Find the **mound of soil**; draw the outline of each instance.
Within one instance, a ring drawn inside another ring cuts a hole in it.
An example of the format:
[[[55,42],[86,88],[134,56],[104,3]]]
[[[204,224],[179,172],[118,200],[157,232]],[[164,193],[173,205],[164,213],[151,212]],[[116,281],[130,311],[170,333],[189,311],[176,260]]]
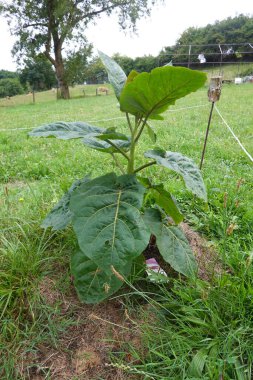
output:
[[[120,301],[110,301],[97,305],[85,305],[79,302],[73,288],[73,293],[67,297],[60,292],[55,285],[57,283],[51,278],[45,277],[40,284],[40,293],[43,300],[46,304],[52,307],[59,305],[61,316],[67,315],[72,315],[73,324],[64,331],[57,340],[56,346],[49,344],[43,344],[39,346],[36,352],[26,355],[19,370],[25,378],[33,380],[44,380],[49,378],[52,380],[101,380],[129,380],[140,379],[137,376],[128,374],[120,368],[116,368],[110,365],[110,359],[109,354],[112,352],[116,353],[121,351],[122,342],[130,341],[140,349],[141,345],[140,335],[137,325],[132,323]],[[130,361],[131,357],[126,353],[125,361]]]

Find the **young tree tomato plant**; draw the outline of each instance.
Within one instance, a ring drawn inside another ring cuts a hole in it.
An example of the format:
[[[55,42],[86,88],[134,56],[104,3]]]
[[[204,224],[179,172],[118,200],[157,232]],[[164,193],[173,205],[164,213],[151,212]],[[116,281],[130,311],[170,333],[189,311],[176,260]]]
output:
[[[196,196],[206,201],[206,191],[200,171],[192,160],[178,153],[157,148],[143,152],[148,161],[143,165],[138,166],[137,154],[139,149],[139,142],[146,130],[155,144],[157,136],[150,124],[150,120],[161,120],[164,112],[180,98],[202,87],[206,80],[206,75],[201,72],[179,67],[168,66],[156,68],[149,73],[132,71],[127,78],[118,64],[100,51],[100,57],[107,70],[110,83],[114,89],[121,111],[125,114],[128,133],[124,134],[113,128],[104,129],[82,122],[60,122],[44,125],[33,130],[29,136],[47,137],[52,136],[61,139],[81,139],[85,146],[111,155],[122,174],[110,173],[93,179],[86,177],[73,183],[69,190],[47,216],[42,225],[45,228],[51,227],[55,230],[60,230],[72,223],[80,249],[71,256],[71,268],[77,293],[82,301],[88,303],[97,303],[107,298],[117,291],[131,274],[133,266],[148,245],[151,234],[155,235],[157,247],[164,260],[176,270],[186,276],[193,276],[196,270],[196,263],[186,238],[178,225],[184,219],[169,191],[164,188],[163,184],[155,184],[139,174],[149,166],[158,165],[175,172],[182,177],[187,188]],[[125,164],[117,158],[121,155]],[[152,197],[152,202],[144,201]]]

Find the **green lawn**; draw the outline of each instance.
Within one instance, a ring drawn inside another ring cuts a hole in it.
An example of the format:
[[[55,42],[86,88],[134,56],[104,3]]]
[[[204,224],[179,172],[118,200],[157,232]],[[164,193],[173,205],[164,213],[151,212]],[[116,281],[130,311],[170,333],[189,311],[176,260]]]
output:
[[[7,380],[28,379],[18,364],[27,365],[27,354],[35,351],[40,344],[50,344],[57,346],[59,338],[67,328],[77,322],[74,317],[76,308],[62,316],[58,305],[45,305],[38,288],[44,278],[57,278],[56,287],[66,298],[71,291],[70,279],[68,271],[69,256],[75,248],[75,243],[70,229],[57,234],[41,230],[40,224],[47,213],[69,187],[74,180],[90,173],[94,177],[110,171],[118,171],[109,156],[84,147],[79,140],[61,141],[53,138],[41,139],[28,137],[28,132],[39,125],[56,121],[86,121],[101,127],[115,127],[124,132],[127,123],[118,107],[116,98],[111,93],[107,96],[95,96],[95,86],[85,88],[85,98],[82,87],[74,89],[76,97],[68,101],[57,100],[53,91],[36,95],[36,104],[32,104],[27,95],[0,102],[0,230],[0,320],[0,377]],[[187,221],[215,247],[226,269],[223,277],[217,276],[212,283],[200,282],[196,285],[181,279],[172,280],[172,291],[156,288],[158,304],[152,296],[148,301],[157,312],[156,326],[143,323],[143,333],[148,355],[130,346],[134,360],[129,364],[134,373],[145,372],[140,378],[167,379],[236,379],[251,380],[253,324],[252,320],[253,304],[252,236],[253,218],[253,164],[241,149],[214,109],[203,169],[203,175],[208,193],[208,206],[196,200],[186,191],[180,178],[159,168],[148,167],[145,174],[153,178],[157,183],[164,182],[166,186],[176,197]],[[199,163],[210,109],[206,87],[180,100],[164,114],[164,121],[154,121],[153,125],[157,133],[156,146],[168,150],[181,152]],[[223,85],[221,98],[217,106],[222,115],[249,153],[253,156],[253,84],[234,85]],[[139,147],[139,164],[146,163],[142,153],[153,146],[147,134]],[[140,312],[140,304],[129,296],[124,302],[129,302],[134,313]],[[125,362],[116,356],[115,365]],[[137,298],[144,298],[144,290]],[[51,379],[50,374],[41,378]],[[173,308],[173,317],[168,311]]]

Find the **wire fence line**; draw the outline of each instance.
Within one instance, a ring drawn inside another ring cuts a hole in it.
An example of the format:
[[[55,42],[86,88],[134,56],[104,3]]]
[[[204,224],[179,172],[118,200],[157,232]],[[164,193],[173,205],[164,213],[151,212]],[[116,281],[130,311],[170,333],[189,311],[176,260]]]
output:
[[[204,103],[206,104],[202,104],[191,106],[178,108],[171,110],[166,111],[168,112],[176,112],[181,111],[198,108],[203,107],[207,107],[208,105],[208,103]],[[84,121],[87,123],[96,123],[110,121],[122,119],[125,119],[125,116],[121,116],[117,117],[104,119],[92,120]],[[1,129],[0,128],[0,132],[26,130],[30,130],[35,128],[33,127],[26,127],[24,128],[15,128],[7,129],[9,128]]]
[[[247,155],[251,162],[253,162],[253,158],[243,145],[239,139],[235,134],[220,112],[215,103],[214,107],[217,113],[220,117],[223,123],[227,128],[239,145],[246,155]],[[195,106],[182,107],[166,111],[169,112],[175,112],[199,108],[206,107],[210,104],[208,103],[203,103],[205,104],[193,105]],[[96,123],[110,121],[122,119],[125,119],[125,116],[121,116],[117,117],[104,119],[92,120],[87,121],[87,123]],[[26,128],[3,129],[0,129],[0,132],[4,132],[8,131],[9,132],[13,131],[30,130],[35,128],[33,127],[28,127]]]
[[[253,161],[253,159],[249,152],[248,152],[239,139],[235,134],[232,129],[226,121],[218,109],[216,105],[214,105],[215,110],[220,117],[222,121],[225,125],[234,138],[237,142],[241,148],[251,161],[252,163]]]

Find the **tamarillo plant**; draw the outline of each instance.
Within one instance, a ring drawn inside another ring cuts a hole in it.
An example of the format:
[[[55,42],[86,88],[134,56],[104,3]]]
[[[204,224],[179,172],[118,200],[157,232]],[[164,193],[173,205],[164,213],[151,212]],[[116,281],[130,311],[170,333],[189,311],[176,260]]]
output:
[[[85,146],[111,155],[122,174],[109,173],[96,178],[85,177],[76,181],[43,221],[42,227],[60,230],[72,223],[80,249],[71,256],[71,270],[80,300],[86,303],[98,303],[109,297],[119,289],[127,278],[134,278],[132,273],[137,261],[145,264],[143,253],[149,242],[151,234],[155,235],[157,247],[164,260],[176,270],[186,276],[192,276],[196,271],[196,262],[186,238],[178,225],[184,219],[173,197],[163,184],[153,184],[150,179],[140,176],[140,172],[149,166],[156,165],[162,166],[182,176],[186,186],[194,195],[206,201],[206,191],[200,171],[192,160],[178,153],[156,148],[143,153],[148,160],[144,165],[138,166],[137,154],[139,141],[146,130],[152,141],[156,143],[156,133],[150,124],[150,120],[163,120],[162,114],[178,99],[202,87],[207,79],[204,73],[180,67],[167,66],[156,68],[149,73],[132,71],[127,77],[119,65],[104,53],[100,52],[100,57],[108,73],[108,77],[118,99],[121,111],[125,113],[128,135],[118,132],[115,127],[105,129],[82,122],[58,122],[41,126],[30,132],[30,136],[47,137],[53,136],[59,139],[81,139]]]

